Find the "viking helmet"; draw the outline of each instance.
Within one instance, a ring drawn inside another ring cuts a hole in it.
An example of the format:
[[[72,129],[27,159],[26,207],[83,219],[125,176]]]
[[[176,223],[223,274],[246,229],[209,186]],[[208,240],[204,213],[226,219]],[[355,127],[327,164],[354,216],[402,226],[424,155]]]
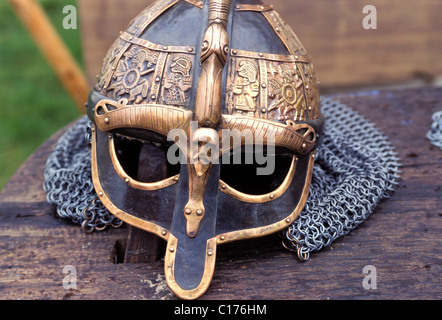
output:
[[[212,279],[218,246],[233,241],[265,236],[287,228],[300,214],[308,197],[316,148],[321,134],[324,120],[321,113],[317,82],[310,57],[294,33],[274,9],[258,0],[159,0],[145,10],[131,22],[127,30],[122,32],[109,51],[88,102],[88,115],[92,123],[92,173],[94,186],[101,201],[113,215],[131,225],[156,235],[166,241],[165,274],[168,285],[178,297],[186,299],[199,298],[207,289]]]

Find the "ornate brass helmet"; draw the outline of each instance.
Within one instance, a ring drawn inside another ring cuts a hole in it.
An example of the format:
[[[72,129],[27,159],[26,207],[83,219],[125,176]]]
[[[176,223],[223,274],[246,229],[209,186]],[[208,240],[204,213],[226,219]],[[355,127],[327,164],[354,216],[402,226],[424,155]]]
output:
[[[316,149],[323,125],[317,83],[310,57],[296,36],[272,7],[257,0],[160,0],[142,12],[116,40],[104,60],[104,65],[88,101],[88,115],[92,122],[92,172],[95,189],[102,202],[112,214],[129,224],[154,234],[166,241],[165,272],[167,283],[177,296],[187,299],[197,298],[207,290],[212,279],[218,245],[238,240],[264,236],[287,228],[300,214],[308,197]]]

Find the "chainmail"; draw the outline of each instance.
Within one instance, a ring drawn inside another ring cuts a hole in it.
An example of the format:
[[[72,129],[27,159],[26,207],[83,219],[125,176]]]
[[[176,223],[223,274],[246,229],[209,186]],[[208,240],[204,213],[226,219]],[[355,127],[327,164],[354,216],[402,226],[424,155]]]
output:
[[[356,112],[330,98],[322,97],[322,110],[327,122],[322,141],[317,153],[310,194],[305,207],[299,218],[287,229],[282,234],[284,247],[295,252],[302,261],[309,259],[310,252],[317,251],[329,245],[335,240],[345,235],[362,223],[374,210],[379,201],[388,197],[398,183],[399,175],[399,160],[393,148],[385,137],[375,127]],[[109,226],[118,227],[123,223],[111,215],[97,198],[91,179],[91,158],[88,146],[90,137],[90,122],[85,116],[60,138],[46,165],[44,187],[48,195],[48,201],[56,206],[58,215],[82,226],[85,232],[104,229]]]
[[[344,105],[329,98],[323,98],[322,111],[326,120],[323,142],[318,151],[315,164],[310,194],[305,207],[299,218],[283,233],[283,245],[288,249],[296,252],[301,260],[308,260],[311,252],[319,250],[329,245],[337,239],[347,234],[367,219],[381,199],[387,199],[398,183],[399,178],[399,158],[386,137],[369,122],[356,112]]]
[[[44,188],[47,194],[47,198],[48,202],[56,206],[57,215],[76,224],[80,224],[86,233],[90,233],[95,230],[100,231],[105,229],[109,226],[118,227],[122,225],[122,221],[110,214],[99,199],[94,189],[91,176],[90,127],[90,122],[86,115],[77,121],[74,126],[63,135],[59,140],[47,161],[44,176]]]
[[[432,126],[430,130],[427,134],[427,138],[431,141],[432,144],[438,147],[442,150],[442,111],[441,111],[434,113],[432,117],[433,122]]]

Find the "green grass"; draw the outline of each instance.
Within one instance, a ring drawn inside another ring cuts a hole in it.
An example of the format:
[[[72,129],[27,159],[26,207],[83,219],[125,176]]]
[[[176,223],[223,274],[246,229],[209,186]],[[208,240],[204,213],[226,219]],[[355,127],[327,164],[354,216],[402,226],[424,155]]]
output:
[[[14,13],[8,1],[2,0],[0,4],[0,190],[23,162],[46,140],[57,131],[80,116],[75,105],[36,46],[28,33]],[[64,16],[62,12],[63,7],[69,4],[76,5],[76,1],[72,0],[39,0],[56,29],[80,65],[82,60],[80,30],[63,30],[62,23]]]

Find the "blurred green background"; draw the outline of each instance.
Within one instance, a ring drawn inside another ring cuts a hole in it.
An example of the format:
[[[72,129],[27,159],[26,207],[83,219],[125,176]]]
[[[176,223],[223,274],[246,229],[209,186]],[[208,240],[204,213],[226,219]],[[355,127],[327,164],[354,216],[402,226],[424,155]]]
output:
[[[34,43],[32,39],[13,11],[9,2],[5,0],[0,0],[0,190],[19,167],[41,144],[57,131],[81,116],[75,105]],[[39,0],[57,31],[72,53],[77,62],[82,66],[82,52],[80,36],[80,30],[65,30],[61,24],[65,16],[62,12],[64,5],[76,5],[76,1],[70,0]]]

